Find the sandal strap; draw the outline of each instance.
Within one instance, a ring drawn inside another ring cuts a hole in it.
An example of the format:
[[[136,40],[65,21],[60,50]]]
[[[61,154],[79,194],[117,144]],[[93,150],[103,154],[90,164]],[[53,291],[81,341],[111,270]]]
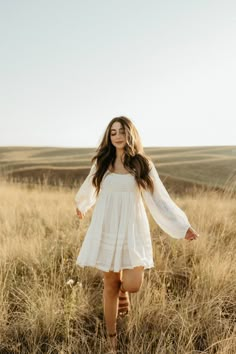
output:
[[[128,303],[123,303],[125,304],[119,304],[119,309],[122,308],[128,308],[129,303],[128,305]]]
[[[115,333],[112,334],[108,334],[109,337],[113,337],[117,335],[116,331]]]
[[[127,297],[125,296],[119,296],[119,300],[127,300]]]

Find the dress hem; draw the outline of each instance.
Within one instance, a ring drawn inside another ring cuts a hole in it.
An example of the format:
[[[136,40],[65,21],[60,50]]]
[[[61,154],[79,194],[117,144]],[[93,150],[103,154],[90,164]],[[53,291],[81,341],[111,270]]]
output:
[[[82,267],[82,268],[87,267],[92,267],[98,269],[102,271],[109,272],[109,271],[118,272],[124,269],[132,269],[139,266],[143,266],[144,268],[144,270],[154,268],[155,266],[153,262],[152,264],[147,266],[143,264],[139,264],[128,267],[129,266],[123,267],[122,266],[119,270],[109,269],[110,270],[103,268],[105,267],[98,266],[95,264],[96,265],[86,264],[81,264],[77,262],[76,261],[76,265]]]

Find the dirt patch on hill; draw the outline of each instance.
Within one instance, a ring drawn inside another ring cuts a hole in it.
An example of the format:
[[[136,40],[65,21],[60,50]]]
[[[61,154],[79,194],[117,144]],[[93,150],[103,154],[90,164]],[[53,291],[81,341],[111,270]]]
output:
[[[10,172],[5,178],[14,182],[25,183],[32,185],[33,184],[47,184],[51,186],[65,186],[71,188],[78,187],[84,180],[88,174],[90,170],[89,168],[71,169],[60,169],[41,168],[37,169],[33,169]],[[211,190],[224,191],[220,188],[214,187],[210,187],[206,185],[190,182],[164,175],[160,174],[161,179],[168,192],[180,195],[187,193],[195,194],[200,190]]]

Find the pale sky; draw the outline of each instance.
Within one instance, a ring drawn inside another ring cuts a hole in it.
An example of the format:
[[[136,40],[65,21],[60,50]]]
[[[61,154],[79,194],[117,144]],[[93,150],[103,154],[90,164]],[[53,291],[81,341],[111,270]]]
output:
[[[97,146],[109,121],[115,116],[126,115],[134,122],[140,133],[144,146],[236,145],[236,88],[236,0],[146,0],[63,0],[0,0],[0,146],[47,146],[70,147]]]

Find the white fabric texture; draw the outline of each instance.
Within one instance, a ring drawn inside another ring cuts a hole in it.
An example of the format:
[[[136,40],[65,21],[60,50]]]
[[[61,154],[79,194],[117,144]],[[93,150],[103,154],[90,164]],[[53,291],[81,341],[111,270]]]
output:
[[[97,166],[93,164],[89,173],[75,196],[76,207],[84,214],[95,204],[90,224],[85,236],[75,264],[82,266],[91,266],[104,271],[111,270],[117,272],[123,269],[130,269],[142,265],[146,269],[154,267],[153,256],[152,243],[149,224],[144,205],[143,200],[157,224],[168,234],[172,237],[178,239],[184,238],[188,228],[191,226],[185,213],[172,200],[159,177],[158,173],[152,161],[150,175],[154,183],[154,191],[153,195],[149,190],[139,190],[133,174],[118,174],[107,171],[103,178],[100,191],[97,197],[95,188],[91,182]]]

